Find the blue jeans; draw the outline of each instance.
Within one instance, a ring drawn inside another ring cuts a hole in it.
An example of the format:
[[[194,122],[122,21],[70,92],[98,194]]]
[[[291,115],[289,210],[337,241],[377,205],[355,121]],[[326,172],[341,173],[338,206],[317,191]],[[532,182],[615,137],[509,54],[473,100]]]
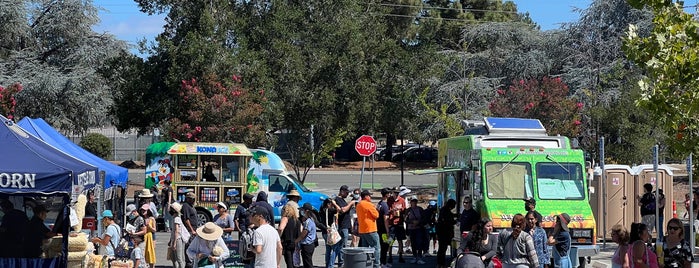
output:
[[[338,247],[339,249],[339,243],[336,244],[331,246],[326,244],[325,246],[326,250],[325,255],[325,267],[328,268],[333,268],[337,255],[342,253],[337,251]],[[322,235],[323,239],[327,242],[327,233]]]
[[[360,234],[360,245],[364,247],[369,247],[374,248],[374,268],[378,268],[380,265],[380,259],[379,261],[380,252],[379,237],[377,232],[371,232],[373,233]]]
[[[560,256],[559,252],[554,248],[552,253],[554,260],[553,267],[556,268],[571,268],[572,263],[571,262],[569,255],[564,256]]]
[[[343,267],[344,263],[344,256],[342,252],[342,250],[345,246],[347,242],[349,234],[349,229],[343,228],[338,230],[340,234],[341,238],[341,239],[338,244],[335,245],[336,253],[336,254],[338,258],[338,267]]]

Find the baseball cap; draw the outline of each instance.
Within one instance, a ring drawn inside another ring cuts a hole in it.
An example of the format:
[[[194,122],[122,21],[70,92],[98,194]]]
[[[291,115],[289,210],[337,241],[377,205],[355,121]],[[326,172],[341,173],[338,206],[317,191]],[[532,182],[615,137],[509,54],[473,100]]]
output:
[[[313,211],[315,210],[311,204],[307,202],[308,203],[304,203],[302,207],[299,207],[299,210],[308,210]]]
[[[133,204],[129,204],[128,206],[127,204],[126,210],[126,214],[130,214],[131,213],[135,210],[137,209],[135,205]]]
[[[104,218],[112,218],[113,220],[114,216],[111,210],[106,210],[102,213],[101,217],[99,217],[100,220]]]
[[[371,192],[367,190],[363,190],[360,194],[360,195],[363,199],[365,196],[371,196],[372,194]]]
[[[534,204],[536,204],[536,200],[530,197],[526,197],[528,198],[523,199],[523,201]]]
[[[259,215],[266,219],[270,217],[269,212],[265,208],[257,206],[250,208],[249,213],[251,216],[258,215]]]
[[[189,198],[196,199],[196,195],[192,192],[188,192],[186,195],[186,198]]]
[[[343,185],[340,187],[340,191],[349,191],[349,187],[347,185]]]
[[[253,199],[253,195],[248,193],[246,193],[243,195],[243,199],[245,200],[249,199]]]
[[[382,190],[381,188],[381,194],[382,196],[387,194],[391,193],[391,189],[387,188],[383,188]]]

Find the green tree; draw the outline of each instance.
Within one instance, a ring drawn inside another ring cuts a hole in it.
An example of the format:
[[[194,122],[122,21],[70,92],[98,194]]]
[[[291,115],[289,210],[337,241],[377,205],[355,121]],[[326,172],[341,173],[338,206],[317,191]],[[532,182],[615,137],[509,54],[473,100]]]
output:
[[[645,72],[645,77],[637,82],[641,92],[637,104],[649,110],[657,119],[661,127],[670,138],[667,142],[670,148],[680,155],[699,151],[699,119],[696,112],[699,107],[699,98],[696,97],[699,91],[699,32],[699,24],[692,15],[684,12],[682,0],[678,2],[655,0],[629,0],[630,4],[636,8],[648,8],[654,12],[653,27],[649,34],[641,33],[637,25],[629,25],[623,48],[628,58],[641,67]]]
[[[98,23],[97,8],[89,1],[12,0],[0,2],[0,9],[3,23],[0,27],[0,33],[3,37],[3,43],[0,47],[0,84],[21,83],[25,89],[16,95],[17,102],[16,115],[21,116],[43,117],[58,129],[80,133],[90,127],[109,123],[108,111],[112,104],[110,83],[101,76],[98,71],[108,59],[113,58],[126,49],[126,43],[116,40],[113,36],[94,32],[91,27]]]
[[[568,87],[558,78],[543,77],[541,80],[535,79],[514,81],[508,89],[497,89],[498,97],[490,103],[490,110],[494,116],[507,117],[532,118],[539,119],[546,128],[550,135],[554,135],[558,134],[570,137],[576,137],[580,130],[581,120],[581,114],[584,104],[570,97]]]
[[[81,139],[79,145],[86,150],[99,157],[106,159],[108,158],[112,150],[112,144],[109,138],[101,134],[97,133],[89,133]]]
[[[640,159],[649,155],[629,152],[647,152],[652,145],[663,140],[653,131],[655,122],[651,118],[646,110],[633,104],[633,100],[638,96],[638,91],[632,86],[641,74],[641,70],[629,62],[621,49],[624,33],[618,30],[626,28],[629,23],[643,26],[644,31],[649,31],[652,13],[632,8],[625,0],[598,0],[592,2],[588,8],[581,11],[580,20],[563,26],[563,30],[553,34],[547,54],[554,61],[553,72],[560,75],[571,88],[571,94],[586,104],[582,128],[583,130],[577,138],[581,147],[592,155],[593,159],[597,160],[599,151],[598,141],[601,136],[607,139],[605,153],[608,162],[633,163],[641,163]]]

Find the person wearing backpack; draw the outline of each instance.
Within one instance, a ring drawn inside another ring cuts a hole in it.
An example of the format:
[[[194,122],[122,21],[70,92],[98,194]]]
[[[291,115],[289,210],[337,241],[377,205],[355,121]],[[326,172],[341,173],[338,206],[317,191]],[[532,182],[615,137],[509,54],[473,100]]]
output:
[[[642,217],[642,221],[647,227],[649,232],[652,233],[656,224],[656,200],[655,196],[653,192],[653,187],[651,183],[647,183],[643,185],[644,190],[644,194],[638,197],[640,209],[640,213]]]
[[[121,236],[120,228],[114,221],[114,216],[111,210],[104,210],[100,219],[102,222],[103,226],[106,226],[106,229],[102,236],[103,237],[95,237],[91,239],[91,242],[105,246],[105,255],[111,257],[115,257],[115,247],[119,244]]]

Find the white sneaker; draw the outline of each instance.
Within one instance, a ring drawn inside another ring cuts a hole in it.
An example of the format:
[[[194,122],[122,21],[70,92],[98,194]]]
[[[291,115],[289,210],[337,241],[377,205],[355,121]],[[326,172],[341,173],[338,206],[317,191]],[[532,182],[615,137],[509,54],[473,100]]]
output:
[[[417,260],[416,259],[412,259],[407,263],[413,264],[417,263]]]
[[[423,265],[421,264],[426,264],[426,262],[424,260],[420,259],[417,261],[417,264]]]

